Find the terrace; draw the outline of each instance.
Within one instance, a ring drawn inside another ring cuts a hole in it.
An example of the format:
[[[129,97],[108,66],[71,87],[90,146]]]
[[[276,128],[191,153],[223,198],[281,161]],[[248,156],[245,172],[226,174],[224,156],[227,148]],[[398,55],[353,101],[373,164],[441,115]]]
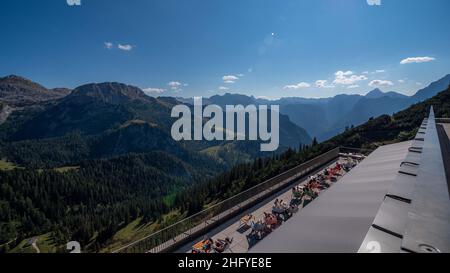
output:
[[[256,242],[245,238],[252,231],[248,228],[252,221],[247,221],[246,230],[243,226],[235,228],[235,224],[242,223],[243,217],[252,214],[251,220],[258,218],[266,212],[272,212],[272,207],[276,199],[283,200],[290,203],[293,192],[292,187],[305,185],[309,176],[313,176],[324,172],[326,168],[335,167],[338,162],[342,168],[338,173],[329,175],[329,186],[337,182],[346,172],[343,167],[351,162],[357,163],[364,158],[363,151],[341,147],[332,150],[272,178],[258,185],[180,221],[148,236],[114,251],[123,253],[158,252],[176,252],[192,250],[193,244],[200,243],[204,239],[214,236],[218,239],[226,239],[221,236],[229,233],[234,227],[236,232],[230,251],[245,252]],[[299,211],[309,202],[317,196],[308,196],[314,192],[310,192],[298,206]],[[327,189],[313,190],[318,193]],[[364,151],[367,155],[371,151]],[[313,185],[314,188],[321,185]],[[244,245],[245,240],[249,243]]]
[[[357,167],[341,180],[339,184],[331,188],[278,230],[249,251],[254,253],[273,252],[308,252],[385,253],[423,253],[450,252],[450,203],[448,182],[449,178],[449,164],[450,157],[448,131],[448,120],[435,119],[432,107],[429,117],[423,121],[414,140],[380,147],[371,154]]]
[[[258,204],[239,214],[223,224],[183,245],[175,252],[193,252],[200,253],[205,252],[203,248],[207,243],[208,239],[222,243],[228,238],[233,241],[227,243],[226,249],[218,251],[210,250],[214,252],[235,253],[245,253],[261,241],[267,236],[278,229],[284,224],[289,222],[291,218],[305,208],[319,196],[340,181],[343,176],[360,162],[365,157],[361,155],[340,153],[340,157],[308,176],[299,179],[289,187],[275,193]]]
[[[449,186],[450,156],[449,119],[435,119],[432,108],[429,117],[423,121],[414,140],[383,146],[372,152],[360,151],[356,154],[347,148],[337,148],[319,156],[292,169],[138,241],[123,247],[116,252],[229,252],[237,253],[316,252],[450,252],[450,209]],[[209,238],[220,244],[212,245]],[[213,245],[219,248],[215,251]]]

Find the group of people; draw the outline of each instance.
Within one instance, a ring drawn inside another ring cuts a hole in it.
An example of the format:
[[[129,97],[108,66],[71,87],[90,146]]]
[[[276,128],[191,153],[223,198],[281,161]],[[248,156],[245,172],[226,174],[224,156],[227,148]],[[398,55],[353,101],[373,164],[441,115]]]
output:
[[[308,199],[306,200],[311,200],[316,198],[321,191],[330,187],[332,183],[337,181],[337,179],[332,179],[337,177],[334,174],[330,176],[330,172],[334,172],[334,168],[333,171],[327,169],[322,173],[320,173],[314,176],[310,176],[306,184],[292,188],[292,202],[299,204],[301,204],[303,200]]]
[[[280,199],[276,199],[272,208],[272,213],[264,212],[264,218],[259,220],[251,223],[252,233],[251,231],[250,236],[255,235],[260,239],[261,239],[263,235],[272,231],[276,227],[289,218],[295,213],[299,210],[298,204],[292,202],[288,205],[284,200]]]
[[[303,206],[305,206],[319,195],[321,191],[328,188],[335,182],[337,182],[338,178],[343,175],[357,165],[358,161],[357,162],[350,158],[344,160],[344,162],[337,162],[331,167],[329,167],[324,170],[316,175],[309,177],[307,182],[305,185],[294,187],[292,190],[293,202],[300,204],[303,202]]]
[[[252,230],[249,236],[256,235],[260,240],[263,235],[269,233],[276,227],[286,220],[299,210],[299,206],[305,206],[317,197],[322,190],[330,187],[332,183],[337,181],[338,177],[341,176],[357,165],[358,161],[348,158],[342,163],[338,162],[332,167],[326,168],[324,171],[309,177],[307,182],[303,185],[299,185],[292,188],[292,199],[288,205],[284,200],[277,198],[273,205],[271,213],[264,212],[264,217],[256,221],[248,221]],[[202,252],[207,253],[213,251],[220,253],[224,252],[231,244],[232,240],[228,237],[224,240],[219,239],[215,242],[211,239],[205,240],[202,246]],[[248,220],[250,220],[255,217],[251,216]]]
[[[348,158],[345,162],[342,167],[343,167],[343,169],[347,172],[351,170],[353,168],[358,164],[358,160],[353,160],[352,158]]]
[[[292,188],[292,198],[290,203],[288,204],[283,200],[276,199],[273,205],[271,213],[264,213],[264,219],[251,223],[252,231],[250,235],[256,234],[260,239],[263,234],[269,232],[276,226],[287,220],[290,217],[299,210],[299,206],[305,206],[317,197],[321,191],[330,187],[332,183],[336,182],[338,178],[357,165],[357,161],[349,158],[342,162],[338,162],[331,167],[329,167],[316,175],[309,177],[307,182],[303,185],[299,185]]]
[[[276,199],[273,206],[272,211],[277,214],[281,214],[285,212],[288,208],[288,204],[281,199],[281,200]]]
[[[213,252],[218,253],[223,253],[231,244],[233,240],[233,238],[226,237],[225,239],[218,239],[215,241],[211,238],[209,238],[198,243],[192,248],[192,253],[209,253]]]
[[[281,217],[280,219],[280,214],[276,213],[270,213],[264,212],[264,216],[263,219],[259,219],[258,221],[254,221],[249,225],[252,229],[251,234],[250,232],[249,236],[257,236],[259,240],[260,239],[261,239],[263,235],[268,233],[270,232],[283,221]]]
[[[337,182],[338,178],[345,173],[349,171],[357,165],[358,161],[351,158],[347,158],[343,163],[337,161],[334,166],[327,168],[323,171],[314,176],[310,176],[306,185],[294,187],[292,190],[293,200],[300,200],[300,204],[304,197],[308,199],[315,199],[321,191],[330,187],[332,183]]]

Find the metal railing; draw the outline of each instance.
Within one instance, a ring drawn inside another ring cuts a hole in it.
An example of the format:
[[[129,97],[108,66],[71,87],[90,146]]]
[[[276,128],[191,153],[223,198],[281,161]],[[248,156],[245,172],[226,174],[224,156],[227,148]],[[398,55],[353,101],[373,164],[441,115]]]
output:
[[[374,151],[373,149],[361,148],[343,147],[339,147],[339,152],[342,153],[346,153],[350,154],[352,153],[361,154],[366,156],[373,152]]]
[[[245,209],[257,203],[264,198],[283,188],[289,184],[319,168],[339,157],[341,151],[339,147],[334,149],[295,167],[285,172],[267,180],[234,196],[212,206],[143,238],[114,251],[116,253],[141,253],[148,252],[153,253],[169,251],[185,243],[206,232],[241,212]],[[349,149],[355,152],[353,148],[345,148],[342,150]]]

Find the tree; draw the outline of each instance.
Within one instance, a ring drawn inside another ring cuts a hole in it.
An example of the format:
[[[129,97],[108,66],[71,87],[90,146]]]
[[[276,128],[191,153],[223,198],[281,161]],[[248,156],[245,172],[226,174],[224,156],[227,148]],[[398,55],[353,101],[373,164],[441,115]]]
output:
[[[314,137],[313,140],[312,145],[313,147],[318,145],[318,142],[316,137]]]

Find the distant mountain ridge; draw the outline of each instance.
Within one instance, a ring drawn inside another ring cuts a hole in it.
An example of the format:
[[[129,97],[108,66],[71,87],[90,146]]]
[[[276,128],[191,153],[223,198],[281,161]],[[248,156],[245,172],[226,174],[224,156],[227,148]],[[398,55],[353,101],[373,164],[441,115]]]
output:
[[[432,83],[428,86],[416,92],[412,97],[412,101],[415,103],[420,102],[432,97],[448,87],[450,84],[450,74],[448,74],[439,80]]]
[[[64,97],[70,93],[70,89],[62,88],[48,89],[28,79],[18,76],[14,75],[10,75],[0,79],[0,100],[12,107],[20,107],[27,106],[31,105],[35,103],[58,99]]]
[[[275,100],[260,99],[250,96],[227,93],[221,96],[217,95],[211,97],[203,100],[222,106],[228,104],[241,104],[245,105],[252,104],[257,104],[280,105],[280,112],[288,116],[294,123],[303,128],[313,137],[317,137],[319,141],[323,141],[332,137],[342,132],[347,128],[359,125],[374,117],[399,111],[409,106],[434,96],[439,92],[446,89],[450,84],[450,73],[444,77],[430,84],[429,86],[418,91],[412,96],[407,96],[394,91],[384,92],[377,88],[369,92],[365,96],[359,95],[351,95],[341,94],[333,97],[316,99],[310,98],[292,97]],[[179,99],[188,103],[191,99]]]
[[[378,88],[376,88],[368,93],[364,96],[365,98],[374,99],[383,97],[398,98],[407,98],[408,96],[398,93],[394,91],[384,92],[382,91]]]
[[[101,100],[106,103],[114,104],[118,104],[135,100],[150,101],[155,100],[147,95],[139,88],[133,86],[115,82],[107,82],[105,83],[95,83],[83,85],[74,89],[70,97],[73,98],[87,97],[94,98]]]
[[[42,167],[51,166],[72,165],[87,159],[107,158],[126,155],[130,153],[146,153],[154,151],[163,151],[177,158],[189,152],[204,157],[203,151],[217,151],[213,155],[218,161],[219,165],[228,165],[243,162],[240,160],[250,160],[258,156],[263,156],[252,141],[243,141],[237,145],[230,145],[230,141],[174,141],[171,136],[171,127],[175,120],[171,115],[172,108],[181,102],[171,97],[152,98],[137,87],[116,82],[86,84],[76,88],[68,95],[55,99],[43,104],[38,99],[34,103],[40,107],[24,107],[12,113],[5,102],[0,101],[1,120],[6,121],[0,127],[0,142],[8,143],[7,147],[0,148],[6,158],[24,166]],[[288,116],[280,115],[280,151],[303,144],[309,144],[313,141],[305,130],[289,120]],[[22,92],[47,94],[48,90],[40,85],[27,80],[17,78],[8,83],[11,89],[17,89],[24,85],[28,87]],[[234,154],[233,158],[227,154]]]
[[[142,142],[145,135],[136,134],[148,129],[157,135],[156,131],[160,131],[163,138],[170,138],[170,128],[174,121],[170,116],[171,107],[181,102],[188,104],[192,103],[191,99],[164,97],[155,98],[147,96],[141,89],[130,85],[114,82],[85,84],[72,90],[66,89],[48,89],[27,79],[16,76],[1,77],[2,96],[0,100],[0,121],[6,121],[4,126],[0,128],[0,139],[11,142],[56,138],[60,138],[73,133],[80,133],[87,136],[104,135],[113,130],[125,129],[125,124],[134,125],[129,128],[141,128],[130,135],[130,146],[126,148],[125,141],[111,151],[140,152],[131,145],[138,142],[145,152],[157,148],[149,143]],[[334,97],[321,99],[285,98],[273,101],[239,94],[231,94],[217,95],[204,99],[204,104],[232,105],[267,104],[280,104],[280,147],[298,147],[299,143],[310,144],[313,135],[320,141],[328,139],[350,127],[362,124],[370,118],[386,114],[391,114],[418,102],[423,98],[435,94],[450,84],[450,74],[409,97],[392,91],[384,92],[378,89],[374,89],[364,96],[358,95],[338,95]],[[231,145],[227,142],[191,142],[185,146],[196,151],[207,151],[215,155],[219,154],[224,155],[227,151],[237,155],[242,151],[253,151],[238,145]],[[19,109],[30,106],[40,105],[33,110],[22,110],[16,116],[12,103]],[[257,153],[239,155],[243,158],[262,156]],[[137,123],[129,123],[134,120],[143,122]],[[143,128],[150,125],[152,128]]]

